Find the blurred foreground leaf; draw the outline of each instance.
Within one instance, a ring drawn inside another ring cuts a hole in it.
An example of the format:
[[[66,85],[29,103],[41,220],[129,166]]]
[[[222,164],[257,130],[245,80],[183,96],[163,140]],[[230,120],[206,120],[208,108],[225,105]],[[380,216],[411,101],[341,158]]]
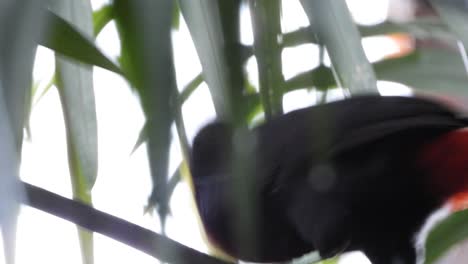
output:
[[[366,37],[392,34],[397,33],[406,33],[418,39],[429,39],[434,38],[449,41],[455,40],[455,35],[451,32],[449,30],[447,26],[437,18],[418,17],[413,21],[398,23],[387,21],[376,25],[366,26],[359,26],[358,28],[362,37]],[[301,28],[295,31],[284,34],[283,39],[283,47],[302,45],[301,44],[313,43],[317,44],[318,41],[314,35],[313,29],[310,26]]]
[[[92,66],[76,62],[57,54],[56,57],[56,84],[58,88],[64,114],[67,138],[69,165],[74,200],[75,199],[87,204],[92,205],[92,200],[91,191],[97,178],[98,158],[97,120],[93,84],[93,77]],[[93,31],[92,10],[90,1],[60,0],[54,0],[52,6],[59,16],[66,20],[71,24],[78,28],[89,38],[93,38]],[[94,250],[93,233],[78,227],[78,231],[83,263],[88,264],[94,263]]]
[[[150,0],[135,0],[131,1],[121,0],[114,0],[115,17],[122,45],[121,59],[122,67],[131,84],[138,92],[146,119],[148,139],[147,148],[153,184],[153,190],[150,198],[149,205],[157,205],[163,231],[166,216],[169,210],[167,184],[170,138],[170,126],[174,119],[171,107],[171,97],[176,89],[174,65],[172,54],[171,32],[173,9],[173,1],[169,0],[154,1]],[[163,250],[172,250],[168,248]]]
[[[282,72],[281,49],[278,37],[281,33],[280,15],[281,1],[275,0],[253,0],[249,2],[250,6],[252,20],[252,24],[254,35],[254,53],[257,61],[259,76],[259,88],[266,119],[269,119],[276,115],[280,115],[283,111],[282,107],[282,103],[284,84],[284,78]]]
[[[114,17],[114,13],[113,6],[109,4],[102,7],[98,10],[93,12],[93,28],[94,36],[97,36],[102,30]]]
[[[46,25],[45,30],[40,34],[38,42],[41,45],[51,49],[63,55],[78,61],[92,65],[98,66],[116,73],[121,74],[120,68],[100,51],[89,38],[84,36],[81,32],[51,11],[45,11],[46,17],[45,16]]]
[[[445,22],[450,29],[458,38],[464,46],[464,56],[466,57],[468,46],[468,30],[467,26],[468,22],[468,9],[467,2],[463,0],[443,0],[445,1],[437,0],[430,0],[430,2],[444,22]],[[466,68],[468,65],[465,65]]]
[[[351,94],[372,93],[377,93],[376,78],[374,71],[365,54],[361,44],[361,37],[355,24],[351,16],[344,0],[324,1],[301,0],[302,4],[310,22],[312,30],[317,36],[320,42],[324,44],[328,51],[339,86],[349,89]]]
[[[448,93],[454,95],[458,95],[468,96],[468,77],[465,71],[462,59],[458,53],[453,51],[427,48],[423,48],[403,57],[386,59],[372,64],[379,80],[386,80],[401,83],[421,91],[426,91]],[[321,66],[311,70],[297,75],[286,81],[286,87],[287,91],[304,88],[316,87],[321,90],[325,90],[336,86],[331,69],[325,66]]]
[[[464,210],[455,213],[450,216],[437,225],[430,233],[426,241],[425,250],[426,254],[425,257],[426,264],[432,264],[448,250],[457,243],[462,241],[468,238],[468,210]]]
[[[413,53],[407,56],[395,59],[389,59],[374,64],[375,70],[379,79],[398,82],[423,91],[429,91],[447,93],[454,95],[459,95],[468,96],[468,76],[466,73],[463,62],[459,53],[447,50],[426,48],[420,49]]]
[[[23,138],[23,129],[25,125],[31,104],[32,70],[36,48],[36,32],[41,30],[43,16],[41,1],[29,0],[20,1],[12,0],[0,0],[0,123],[0,225],[2,233],[4,258],[4,263],[11,264],[15,262],[16,225],[19,208],[18,202],[22,200],[24,196],[23,188],[19,183],[19,170]]]
[[[202,66],[204,79],[208,86],[210,91],[217,115],[224,120],[234,120],[235,111],[231,96],[232,86],[232,82],[229,75],[229,66],[227,60],[227,52],[223,38],[223,34],[220,14],[219,1],[189,0],[180,0],[179,2],[181,11],[188,27],[194,43]]]

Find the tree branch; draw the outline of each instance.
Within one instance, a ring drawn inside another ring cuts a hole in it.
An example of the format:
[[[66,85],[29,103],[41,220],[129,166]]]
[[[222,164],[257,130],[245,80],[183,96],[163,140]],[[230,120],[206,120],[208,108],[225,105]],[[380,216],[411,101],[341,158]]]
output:
[[[228,263],[197,251],[161,235],[149,230],[93,208],[77,201],[71,200],[27,183],[23,183],[28,197],[23,202],[24,204],[46,212],[61,218],[72,222],[82,227],[109,237],[143,252],[165,262],[177,264],[185,264],[189,263],[198,264],[224,264]]]

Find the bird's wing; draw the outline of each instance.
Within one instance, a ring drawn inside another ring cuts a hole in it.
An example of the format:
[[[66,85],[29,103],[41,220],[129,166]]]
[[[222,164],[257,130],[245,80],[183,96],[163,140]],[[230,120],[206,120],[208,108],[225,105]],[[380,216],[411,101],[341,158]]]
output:
[[[454,111],[445,106],[428,100],[410,97],[393,97],[363,96],[295,111],[282,116],[256,129],[259,141],[260,172],[257,176],[259,180],[264,182],[264,191],[285,200],[286,213],[297,230],[325,256],[330,256],[348,247],[354,232],[353,227],[360,226],[359,222],[351,225],[350,221],[356,221],[349,205],[367,197],[367,191],[375,191],[376,197],[370,207],[379,206],[378,202],[385,201],[396,182],[404,178],[392,177],[391,166],[398,163],[402,157],[391,157],[395,153],[404,153],[403,149],[414,144],[420,144],[445,132],[466,126],[467,122]],[[377,193],[381,190],[365,190],[370,185],[376,185],[377,181],[381,181],[383,193]],[[405,189],[400,199],[411,197]],[[373,145],[377,142],[383,142],[378,144],[378,151],[374,151]],[[402,239],[397,244],[407,238],[403,236],[394,239]],[[349,193],[356,194],[350,200]]]
[[[451,109],[438,103],[425,99],[412,97],[390,96],[359,96],[344,100],[298,110],[288,113],[262,125],[255,130],[259,141],[258,151],[260,172],[259,178],[272,188],[277,188],[279,184],[289,180],[290,175],[283,171],[297,169],[298,164],[306,163],[310,167],[355,148],[402,132],[419,131],[422,137],[434,137],[441,133],[466,126],[468,122]],[[272,181],[277,183],[272,185]]]

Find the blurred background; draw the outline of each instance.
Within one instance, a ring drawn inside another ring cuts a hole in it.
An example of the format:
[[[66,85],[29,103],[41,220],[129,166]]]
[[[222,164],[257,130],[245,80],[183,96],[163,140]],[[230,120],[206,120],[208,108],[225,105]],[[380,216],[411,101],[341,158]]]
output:
[[[341,99],[362,92],[377,92],[384,95],[439,94],[463,103],[467,95],[466,54],[463,41],[451,20],[440,15],[427,0],[347,0],[346,5],[358,29],[358,45],[363,44],[364,59],[355,54],[353,36],[341,36],[350,40],[335,46],[317,41],[315,37],[335,42],[340,39],[321,32],[322,28],[338,28],[346,30],[341,23],[339,13],[330,13],[318,18],[323,20],[315,29],[310,27],[308,13],[299,0],[283,0],[279,2],[279,16],[267,15],[269,26],[261,25],[259,15],[247,1],[226,1],[240,3],[238,18],[239,41],[233,48],[221,51],[233,55],[227,62],[243,64],[243,70],[234,73],[242,76],[238,82],[247,87],[239,93],[230,93],[248,103],[231,107],[245,112],[233,118],[252,126],[272,116],[315,104]],[[168,213],[163,210],[153,210],[151,204],[159,209],[164,208],[159,200],[151,196],[153,185],[150,156],[145,137],[145,119],[152,107],[144,97],[145,92],[138,85],[125,62],[125,49],[133,46],[124,41],[130,34],[125,27],[126,20],[114,9],[119,1],[91,0],[94,18],[90,12],[86,15],[69,0],[65,7],[52,3],[50,9],[76,27],[89,39],[93,39],[93,32],[88,32],[79,19],[87,16],[94,22],[95,44],[102,53],[121,68],[127,78],[103,67],[93,66],[90,75],[72,74],[71,79],[81,84],[90,82],[93,95],[84,105],[91,105],[91,114],[81,105],[76,108],[67,108],[73,98],[79,99],[80,95],[65,96],[59,92],[67,84],[66,69],[61,60],[69,60],[56,55],[53,47],[41,44],[35,53],[30,115],[27,119],[21,155],[20,176],[22,180],[66,197],[92,201],[95,208],[155,231],[162,232],[160,216]],[[207,57],[220,51],[204,49],[200,46],[216,47],[216,43],[203,44],[203,33],[219,30],[197,22],[196,14],[190,14],[188,7],[204,1],[195,1],[183,4],[181,0],[173,14],[171,25],[172,46],[176,81],[175,86],[186,97],[180,106],[183,127],[175,122],[166,122],[171,133],[166,178],[176,177],[172,182],[175,187],[169,199],[170,213],[164,223],[167,236],[199,251],[210,252],[203,235],[192,197],[192,193],[183,162],[187,145],[183,138],[191,142],[198,130],[218,115],[229,115],[229,102],[222,91],[217,91],[207,84],[223,84],[224,80],[206,75],[206,71],[213,70]],[[83,263],[76,227],[71,223],[27,206],[21,206],[18,220],[16,242],[16,263]],[[89,151],[97,156],[96,164],[97,172],[94,184],[80,197],[80,182],[69,165],[70,149],[74,143],[70,143],[73,126],[68,119],[91,116],[95,105],[95,122],[97,149]],[[156,263],[155,259],[130,247],[98,234],[93,234],[93,263]],[[340,264],[360,264],[369,263],[361,253],[349,253],[336,260]],[[280,87],[269,87],[276,96],[268,104],[265,98],[265,79],[272,78]],[[268,30],[275,30],[275,19],[281,31],[272,34],[278,39],[274,45],[256,40],[273,36]],[[272,62],[277,73],[274,77],[269,76],[261,66]],[[152,35],[151,25],[139,25]],[[223,10],[220,17],[234,11]],[[96,26],[99,22],[103,25],[96,33]]]

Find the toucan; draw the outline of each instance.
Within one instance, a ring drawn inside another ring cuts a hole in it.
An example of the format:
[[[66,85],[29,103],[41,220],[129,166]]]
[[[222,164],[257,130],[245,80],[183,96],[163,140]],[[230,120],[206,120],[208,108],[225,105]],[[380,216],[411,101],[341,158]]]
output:
[[[416,260],[415,236],[424,224],[428,216],[453,196],[468,189],[468,129],[468,120],[459,109],[439,100],[415,96],[393,96],[363,95],[293,111],[273,118],[254,128],[243,128],[222,120],[214,121],[200,130],[193,140],[190,158],[190,169],[192,174],[196,204],[209,241],[236,259],[252,262],[284,262],[317,250],[323,259],[345,252],[358,250],[363,252],[373,264],[414,264]]]

